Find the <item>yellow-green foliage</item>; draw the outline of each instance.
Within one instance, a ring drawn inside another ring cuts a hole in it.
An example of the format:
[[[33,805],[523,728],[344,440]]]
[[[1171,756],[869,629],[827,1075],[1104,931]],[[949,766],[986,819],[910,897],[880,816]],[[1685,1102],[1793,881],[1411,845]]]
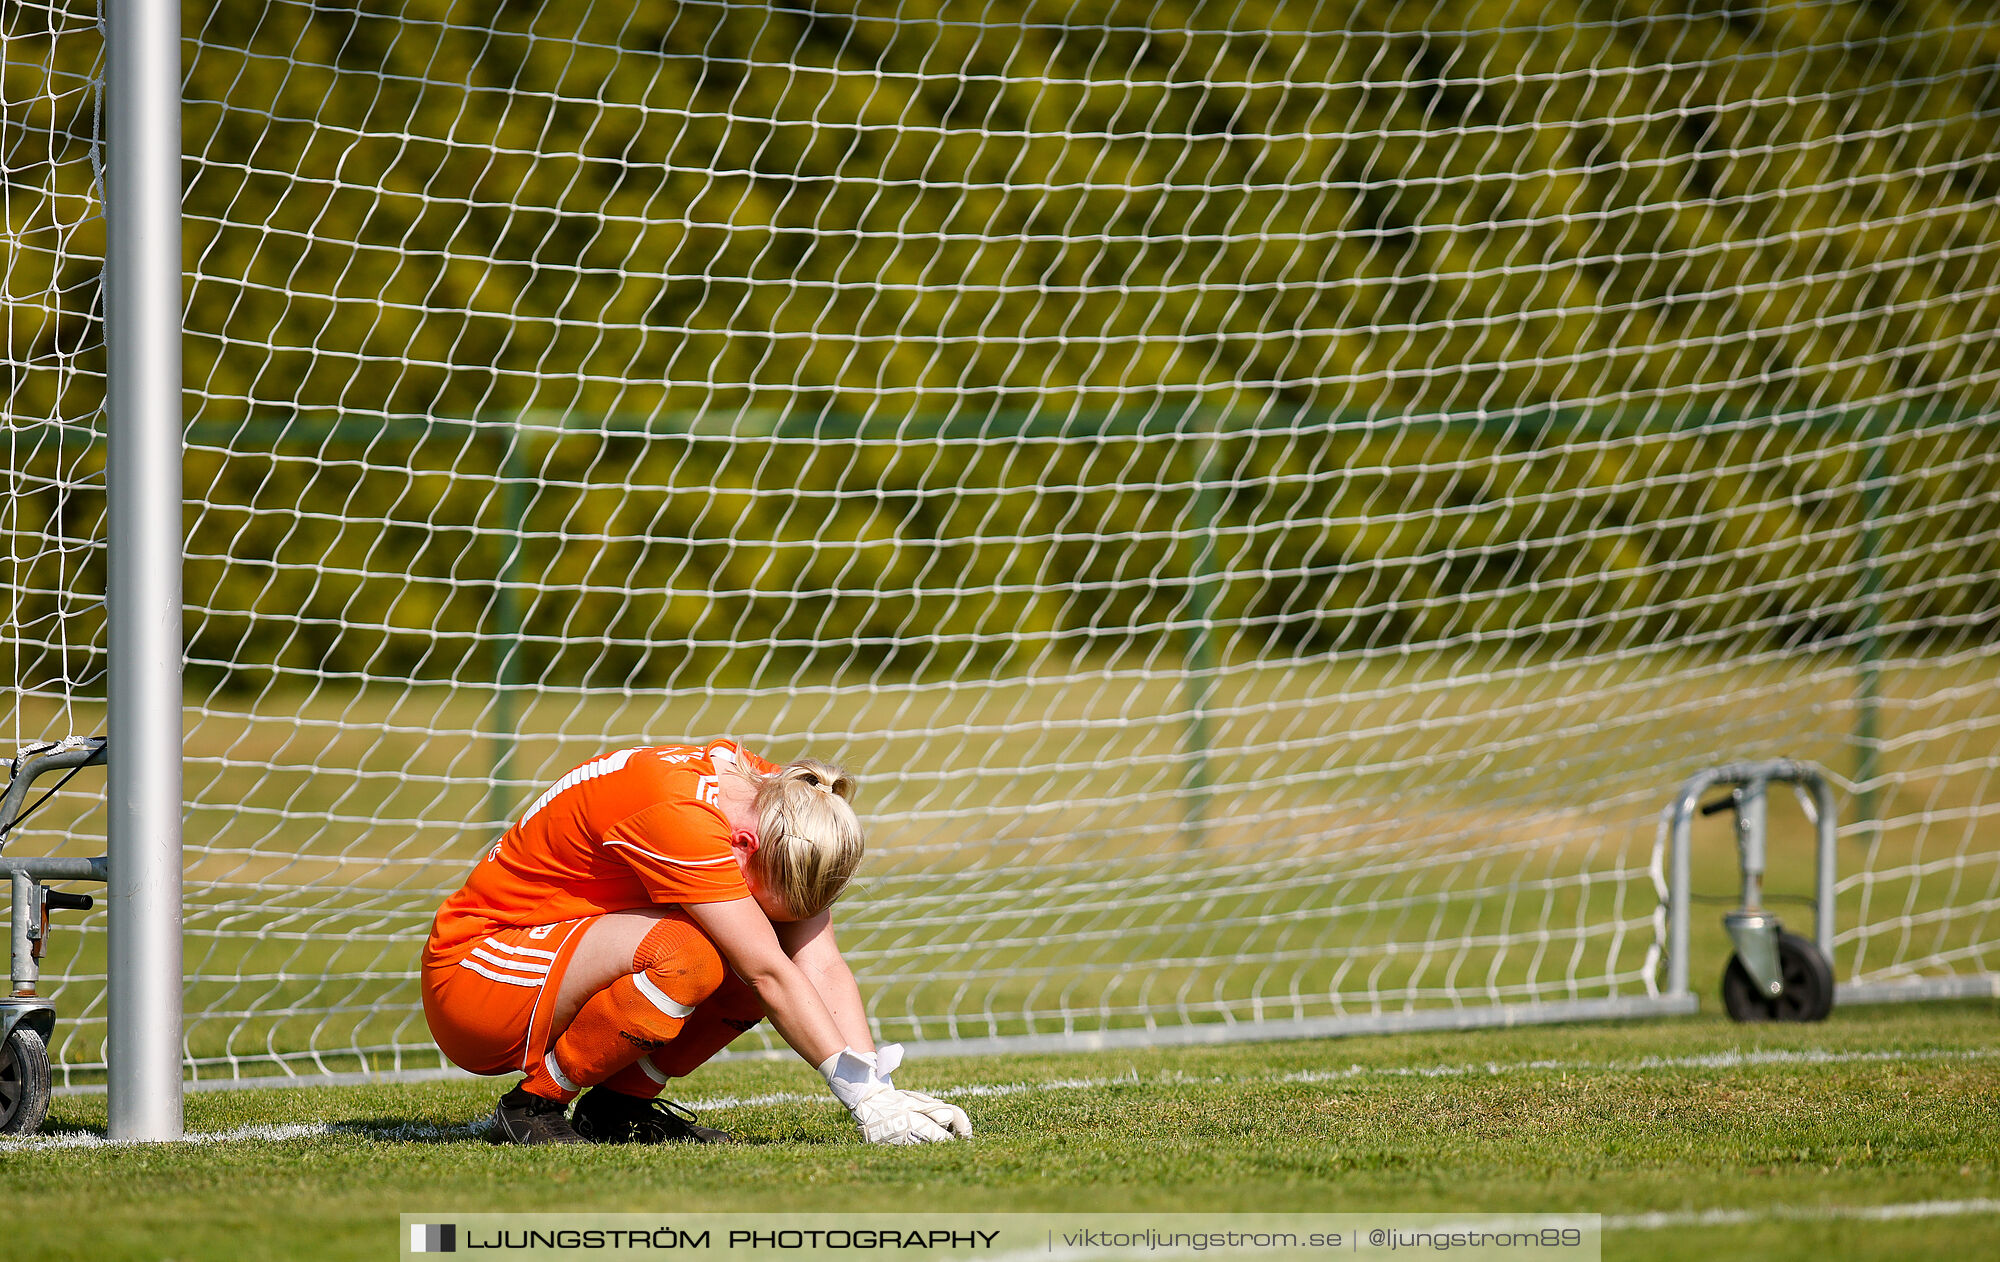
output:
[[[1393,413],[1574,401],[1722,400],[1750,413],[1924,394],[1989,404],[2000,267],[2000,25],[1977,7],[1818,1],[1736,9],[1650,0],[1371,0],[1355,5],[1031,4],[1016,23],[967,24],[946,6],[862,3],[846,14],[762,6],[369,2],[332,8],[226,0],[198,10],[188,98],[192,380],[218,420],[257,404],[417,416],[543,407],[591,415],[802,404],[884,415],[1008,403],[1058,408],[1150,388]]]
[[[908,0],[829,7],[372,0],[334,7],[226,0],[187,8],[191,644],[197,669],[482,677],[520,625],[520,677],[683,683],[801,661],[947,672],[1021,651],[1191,644],[1211,617],[1210,652],[1427,644],[1534,649],[1677,640],[1854,642],[1872,623],[1913,639],[1991,633],[1996,618],[1995,333],[2000,314],[2000,22],[1952,0],[1699,5],[1658,0],[1359,0],[1356,4],[1030,3],[995,25]],[[11,421],[71,417],[99,359],[85,306],[9,323]],[[34,98],[35,41],[17,39],[5,81],[21,127],[67,129],[40,171],[83,206],[88,94]],[[24,491],[17,524],[92,516],[90,487]],[[44,290],[83,282],[26,250],[16,278]],[[15,449],[29,483],[62,464],[39,438]],[[26,596],[22,617],[53,618],[53,597]],[[65,83],[89,68],[65,36]]]
[[[1849,417],[1607,432],[1548,413],[1417,427],[1330,418],[1273,434],[1207,419],[1219,437],[1178,437],[1171,426],[1094,417],[1092,442],[881,439],[866,425],[828,420],[734,438],[524,429],[510,457],[503,427],[412,426],[365,443],[345,430],[255,432],[261,452],[196,445],[189,453],[188,631],[195,670],[248,682],[279,671],[398,678],[491,678],[519,626],[515,679],[659,685],[743,679],[769,669],[890,667],[939,676],[1106,648],[1178,659],[1200,641],[1225,658],[1304,650],[1571,651],[1637,645],[1856,645],[1872,628],[1911,645],[1990,635],[2000,618],[2000,435],[1982,421],[1905,420],[1876,439]],[[89,485],[86,469],[16,497],[21,528],[81,541],[101,531],[102,495]],[[101,556],[79,571],[52,549],[24,567],[19,625],[53,627],[68,593],[101,590]]]

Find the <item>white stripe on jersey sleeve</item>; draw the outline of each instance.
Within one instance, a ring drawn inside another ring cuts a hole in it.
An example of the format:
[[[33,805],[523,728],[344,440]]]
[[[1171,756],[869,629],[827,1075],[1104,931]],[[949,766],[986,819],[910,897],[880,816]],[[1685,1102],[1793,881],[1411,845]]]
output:
[[[605,842],[606,846],[619,846],[630,849],[657,861],[681,867],[714,867],[734,864],[736,860],[733,854],[710,860],[684,860],[658,854],[628,842],[613,839]]]
[[[537,798],[520,818],[519,823],[524,824],[547,806],[564,791],[591,780],[619,770],[635,755],[647,748],[642,746],[619,750],[588,762],[570,771]]]

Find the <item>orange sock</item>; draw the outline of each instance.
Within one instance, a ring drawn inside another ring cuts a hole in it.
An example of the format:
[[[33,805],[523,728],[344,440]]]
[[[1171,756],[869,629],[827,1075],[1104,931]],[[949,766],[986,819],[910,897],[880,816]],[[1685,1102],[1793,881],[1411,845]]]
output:
[[[521,1085],[530,1094],[567,1101],[583,1088],[621,1077],[642,1057],[669,1044],[680,1033],[688,1016],[719,987],[726,972],[716,949],[692,922],[677,914],[661,918],[645,938],[633,961],[639,971],[618,979],[585,1002],[571,1023]]]
[[[682,1029],[665,1047],[655,1050],[604,1080],[598,1085],[638,1099],[657,1098],[670,1079],[687,1076],[747,1030],[754,1027],[765,1013],[754,992],[732,975],[727,976],[720,988],[685,1020]]]
[[[728,974],[713,994],[687,1019],[680,1034],[667,1045],[646,1057],[639,1068],[655,1071],[648,1079],[662,1086],[668,1079],[683,1077],[693,1072],[743,1033],[754,1027],[766,1014],[755,992],[733,974]]]

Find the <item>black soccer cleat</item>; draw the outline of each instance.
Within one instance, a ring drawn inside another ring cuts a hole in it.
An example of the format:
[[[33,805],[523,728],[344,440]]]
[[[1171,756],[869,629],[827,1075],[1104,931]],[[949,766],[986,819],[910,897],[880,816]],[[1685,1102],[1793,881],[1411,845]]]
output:
[[[584,1142],[565,1115],[566,1103],[530,1094],[517,1087],[501,1097],[496,1107],[487,1136],[490,1142],[497,1144],[572,1144]]]
[[[578,1102],[573,1123],[575,1133],[587,1141],[602,1143],[735,1143],[735,1137],[727,1132],[695,1123],[695,1113],[671,1101],[642,1099],[598,1087],[587,1092]]]

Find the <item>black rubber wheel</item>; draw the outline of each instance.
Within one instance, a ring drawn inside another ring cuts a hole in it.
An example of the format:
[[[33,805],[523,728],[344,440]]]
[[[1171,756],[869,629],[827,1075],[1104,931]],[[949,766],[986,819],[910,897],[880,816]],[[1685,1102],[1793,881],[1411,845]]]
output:
[[[35,1133],[46,1117],[51,1095],[51,1071],[47,1051],[40,1034],[24,1024],[16,1026],[0,1044],[0,1134],[27,1135]]]
[[[1793,933],[1780,933],[1778,943],[1780,977],[1783,982],[1783,993],[1774,999],[1759,991],[1738,956],[1732,956],[1722,978],[1722,999],[1728,1015],[1737,1022],[1814,1022],[1824,1020],[1833,1009],[1834,983],[1831,965],[1813,942]]]

